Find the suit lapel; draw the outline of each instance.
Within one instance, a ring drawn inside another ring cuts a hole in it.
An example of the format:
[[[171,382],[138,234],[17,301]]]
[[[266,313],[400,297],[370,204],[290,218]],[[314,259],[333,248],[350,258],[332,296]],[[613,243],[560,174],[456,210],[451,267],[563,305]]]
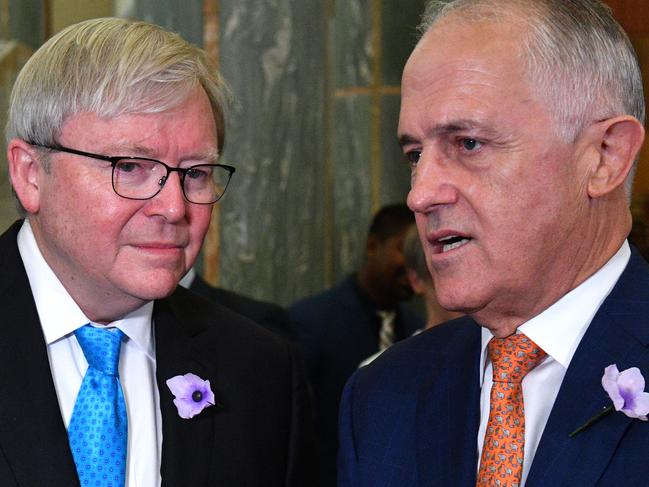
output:
[[[16,246],[16,236],[20,225],[16,224],[0,238],[0,270],[0,306],[3,310],[2,337],[0,341],[0,369],[3,375],[0,387],[0,447],[18,483],[24,486],[60,485],[79,486],[76,471],[69,447],[67,433],[59,410],[58,401],[50,371],[46,345],[26,275]]]
[[[649,303],[646,298],[646,291],[649,287],[649,273],[644,262],[633,254],[630,262],[614,289],[594,318],[575,353],[562,384],[535,456],[526,485],[532,487],[558,484],[585,487],[596,485],[626,430],[633,420],[618,412],[611,413],[571,439],[568,435],[603,408],[612,403],[601,386],[601,379],[605,367],[616,363],[620,371],[630,367],[639,367],[645,376],[649,378],[649,352],[646,346],[649,341],[647,322],[649,314]]]
[[[459,487],[473,487],[476,481],[477,461],[477,437],[479,422],[480,382],[479,378],[480,328],[471,320],[472,326],[457,341],[460,349],[455,346],[449,346],[453,351],[452,356],[442,353],[438,347],[430,352],[431,357],[436,355],[440,358],[433,365],[439,370],[431,370],[431,366],[427,365],[422,375],[422,387],[417,406],[417,463],[419,471],[418,485],[451,485]]]
[[[164,486],[186,485],[191,482],[193,486],[207,485],[210,473],[209,469],[214,447],[214,417],[219,411],[218,407],[208,407],[192,419],[181,419],[173,402],[174,397],[166,384],[166,380],[177,375],[183,375],[191,372],[210,382],[214,388],[214,371],[205,352],[200,349],[201,326],[202,320],[190,317],[192,310],[183,310],[179,308],[180,300],[173,297],[155,302],[154,317],[156,340],[156,373],[160,397],[163,437],[161,472]],[[181,322],[179,316],[187,318]]]

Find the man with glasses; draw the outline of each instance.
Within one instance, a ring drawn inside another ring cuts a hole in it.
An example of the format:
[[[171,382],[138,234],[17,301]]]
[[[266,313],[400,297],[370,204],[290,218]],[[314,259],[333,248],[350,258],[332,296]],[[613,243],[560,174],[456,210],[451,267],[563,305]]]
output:
[[[9,173],[24,218],[0,237],[0,298],[4,322],[0,339],[0,452],[0,486],[34,485],[169,486],[190,485],[309,486],[309,421],[307,391],[291,350],[286,343],[224,308],[176,286],[198,256],[214,204],[222,197],[235,170],[219,161],[224,139],[223,105],[226,87],[205,52],[155,25],[116,19],[96,19],[72,26],[58,34],[34,54],[18,77],[12,95],[7,133]]]

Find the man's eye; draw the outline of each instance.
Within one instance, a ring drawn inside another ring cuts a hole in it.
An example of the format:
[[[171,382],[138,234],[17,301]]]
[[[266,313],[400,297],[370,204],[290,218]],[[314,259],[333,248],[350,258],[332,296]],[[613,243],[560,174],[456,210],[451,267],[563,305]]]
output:
[[[196,167],[189,168],[186,173],[186,177],[197,180],[207,179],[210,173],[210,168],[201,166],[202,167],[194,166]]]
[[[463,150],[470,152],[481,148],[482,147],[482,143],[475,139],[469,138],[463,138],[459,140]]]
[[[121,160],[116,163],[115,167],[116,171],[124,173],[132,173],[137,171],[141,171],[144,169],[144,165],[136,161],[126,160]]]
[[[405,153],[404,156],[405,160],[411,165],[413,165],[417,164],[421,156],[421,151],[419,150],[413,150]]]

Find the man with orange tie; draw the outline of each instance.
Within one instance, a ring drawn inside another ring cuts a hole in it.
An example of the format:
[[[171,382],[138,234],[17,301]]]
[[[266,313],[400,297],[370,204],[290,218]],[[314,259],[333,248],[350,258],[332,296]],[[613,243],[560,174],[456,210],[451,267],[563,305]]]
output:
[[[599,0],[433,0],[428,4],[422,23],[423,35],[404,68],[398,137],[413,177],[408,203],[413,211],[441,305],[470,315],[434,328],[393,347],[349,379],[342,399],[340,423],[339,487],[491,486],[512,487],[647,485],[649,467],[644,457],[649,449],[649,394],[644,391],[644,378],[649,372],[649,266],[625,240],[632,225],[629,204],[635,161],[644,138],[644,104],[640,71],[626,34]]]

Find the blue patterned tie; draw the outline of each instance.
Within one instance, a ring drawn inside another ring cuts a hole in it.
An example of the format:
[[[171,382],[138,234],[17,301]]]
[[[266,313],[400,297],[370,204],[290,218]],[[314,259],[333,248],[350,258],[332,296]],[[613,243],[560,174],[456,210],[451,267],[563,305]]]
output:
[[[82,486],[105,487],[124,487],[125,481],[127,438],[127,419],[125,403],[119,379],[118,365],[121,342],[124,335],[118,328],[111,331],[86,325],[74,332],[89,365],[79,391],[68,430],[69,441],[79,477]]]

